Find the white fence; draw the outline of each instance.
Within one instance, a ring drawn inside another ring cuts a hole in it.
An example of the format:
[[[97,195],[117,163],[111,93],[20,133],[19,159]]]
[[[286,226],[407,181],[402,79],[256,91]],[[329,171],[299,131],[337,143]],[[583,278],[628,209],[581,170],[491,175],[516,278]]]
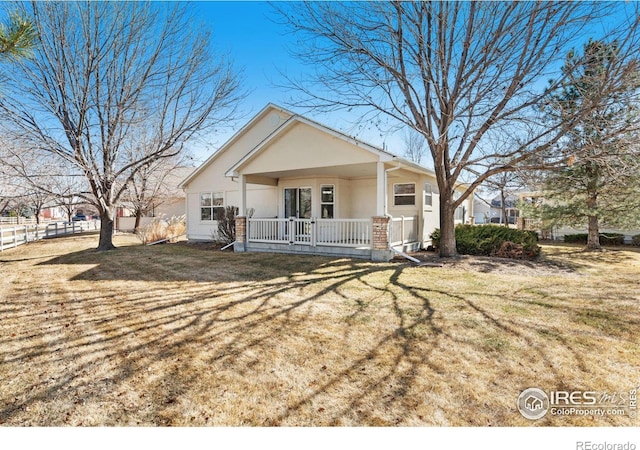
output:
[[[136,217],[117,217],[116,227],[117,231],[124,232],[135,232],[135,223]],[[141,228],[153,223],[153,221],[157,219],[157,217],[141,217],[140,226]]]
[[[250,218],[248,222],[247,236],[249,242],[285,244],[296,244],[316,246],[370,247],[371,243],[371,219],[308,219],[290,218],[286,219],[268,218],[264,219]]]
[[[24,244],[42,239],[82,232],[87,231],[99,230],[100,226],[100,222],[96,220],[92,221],[63,222],[35,225],[27,225],[11,227],[0,227],[0,252]]]
[[[403,216],[399,217],[395,217],[391,219],[389,234],[389,238],[390,246],[392,247],[418,241],[418,217],[406,217]]]
[[[33,225],[37,224],[37,220],[35,218],[15,217],[0,217],[0,225],[4,224],[15,225]],[[44,222],[50,222],[52,219],[40,219],[41,223]]]

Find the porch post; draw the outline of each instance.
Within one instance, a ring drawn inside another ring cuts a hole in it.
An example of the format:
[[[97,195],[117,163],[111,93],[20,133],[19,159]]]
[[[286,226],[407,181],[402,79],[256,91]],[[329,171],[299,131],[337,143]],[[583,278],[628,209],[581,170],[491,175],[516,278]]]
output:
[[[239,176],[239,187],[240,195],[238,208],[238,212],[239,216],[246,217],[246,180],[245,175],[241,173]]]
[[[384,168],[384,163],[378,160],[377,165],[377,175],[376,179],[377,183],[376,188],[376,216],[380,217],[385,216],[386,212],[385,207],[386,201],[385,197],[386,191],[386,174]]]

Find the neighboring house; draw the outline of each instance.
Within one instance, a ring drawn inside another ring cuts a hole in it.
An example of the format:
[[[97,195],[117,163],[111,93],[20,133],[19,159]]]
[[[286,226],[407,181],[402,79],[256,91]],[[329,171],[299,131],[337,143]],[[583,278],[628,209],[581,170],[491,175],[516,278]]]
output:
[[[503,213],[501,196],[499,195],[490,200],[489,222],[495,224],[502,224],[507,223],[511,225],[516,225],[520,215],[519,202],[519,195],[507,195],[505,198],[505,206],[506,220]]]
[[[171,169],[168,173],[164,174],[161,183],[154,192],[150,208],[144,212],[143,218],[141,216],[140,226],[143,227],[149,224],[157,217],[167,218],[182,216],[186,214],[186,199],[184,191],[180,187],[181,182],[196,169],[193,167],[178,166]],[[135,209],[131,203],[123,200],[117,209],[117,230],[125,232],[133,232],[135,227]]]
[[[187,238],[192,241],[208,241],[217,239],[217,218],[225,206],[237,206],[240,212],[236,222],[236,251],[260,251],[350,256],[376,260],[389,260],[393,255],[392,249],[417,249],[430,243],[430,235],[439,225],[439,196],[434,172],[430,170],[270,103],[182,183],[187,199]],[[468,201],[456,211],[457,222],[463,222],[472,216],[472,202]]]
[[[543,223],[538,219],[527,217],[527,211],[519,211],[518,228],[537,231],[540,235],[542,239],[559,240],[564,240],[565,235],[584,233],[588,233],[588,227],[586,223],[582,226],[571,227],[565,226],[545,227]],[[525,204],[530,205],[540,205],[548,201],[544,196],[544,192],[534,191],[522,192],[518,194],[518,204],[521,205]],[[624,235],[624,239],[625,243],[631,243],[633,236],[640,235],[640,230],[624,230],[607,227],[606,224],[600,224],[599,229],[600,234],[613,234],[615,233]]]
[[[486,224],[490,223],[491,213],[491,203],[483,199],[475,193],[474,195],[473,206],[473,210],[474,224]]]
[[[180,166],[173,169],[167,174],[163,181],[164,188],[153,206],[152,210],[147,213],[157,217],[165,217],[169,218],[175,216],[181,216],[186,214],[186,197],[184,192],[181,188],[181,182],[195,170],[195,167],[188,167]]]

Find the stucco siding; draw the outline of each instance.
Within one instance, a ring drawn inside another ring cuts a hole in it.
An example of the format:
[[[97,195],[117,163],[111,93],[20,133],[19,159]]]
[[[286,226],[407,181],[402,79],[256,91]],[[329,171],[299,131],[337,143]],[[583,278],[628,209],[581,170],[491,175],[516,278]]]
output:
[[[377,156],[366,150],[348,142],[321,131],[304,123],[297,123],[270,143],[243,166],[242,171],[246,174],[255,174],[293,170],[305,169],[313,167],[326,167],[353,164],[377,162]]]
[[[350,180],[350,196],[351,198],[349,212],[349,216],[354,218],[365,217],[372,217],[376,215],[376,178],[368,178],[366,179],[358,179]]]
[[[214,220],[201,220],[200,211],[200,192],[194,192],[187,195],[187,207],[188,211],[187,230],[187,238],[191,240],[212,240],[217,234],[218,223]],[[255,208],[253,217],[276,217],[277,213],[276,208],[276,187],[271,187],[247,185],[247,208]],[[237,206],[239,203],[239,190],[218,191],[224,193],[224,206]]]

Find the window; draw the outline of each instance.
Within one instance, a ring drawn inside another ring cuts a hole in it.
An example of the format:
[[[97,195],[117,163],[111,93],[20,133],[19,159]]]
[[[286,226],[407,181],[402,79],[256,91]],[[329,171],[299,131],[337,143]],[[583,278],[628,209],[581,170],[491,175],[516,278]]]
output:
[[[460,206],[455,210],[454,215],[454,220],[456,221],[465,222],[466,218],[466,207],[464,206]]]
[[[464,223],[466,219],[466,208],[464,205],[460,205],[455,211],[454,214],[454,220],[457,221],[462,222]],[[453,194],[453,200],[456,200],[460,198],[462,194],[458,191],[454,191]]]
[[[326,219],[334,219],[334,206],[335,202],[334,197],[334,185],[321,185],[321,218]]]
[[[394,184],[394,206],[415,206],[415,192],[416,188],[415,183],[406,183],[402,184]]]
[[[424,206],[427,207],[431,207],[432,205],[432,195],[433,197],[432,191],[432,187],[429,183],[425,183],[424,186]]]
[[[213,193],[202,193],[200,197],[201,217],[201,221],[207,221],[218,220],[223,213],[224,205],[223,193],[219,192],[215,192]]]

